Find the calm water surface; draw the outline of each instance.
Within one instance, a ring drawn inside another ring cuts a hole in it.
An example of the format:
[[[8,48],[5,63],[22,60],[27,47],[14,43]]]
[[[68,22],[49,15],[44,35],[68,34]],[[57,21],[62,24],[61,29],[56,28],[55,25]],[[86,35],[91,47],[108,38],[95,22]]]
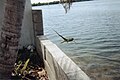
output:
[[[87,75],[91,77],[92,80],[120,80],[120,0],[96,0],[92,1],[82,2],[75,3],[73,4],[71,9],[66,15],[61,5],[50,5],[48,6],[32,7],[38,9],[42,9],[43,11],[44,26],[45,34],[50,40],[56,44],[73,60],[81,69],[85,71]],[[59,43],[63,40],[51,29],[57,30],[56,31],[62,35],[68,37],[74,37],[77,44],[70,42],[72,43],[65,43],[63,44]]]

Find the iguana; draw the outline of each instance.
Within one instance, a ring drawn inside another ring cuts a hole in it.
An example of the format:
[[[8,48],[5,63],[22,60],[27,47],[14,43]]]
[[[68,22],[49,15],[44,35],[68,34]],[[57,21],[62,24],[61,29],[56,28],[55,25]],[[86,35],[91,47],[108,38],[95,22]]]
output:
[[[65,41],[60,42],[62,43],[67,42],[67,43],[75,40],[73,39],[75,38],[66,38],[61,35],[56,31],[54,30],[58,35],[59,36]]]

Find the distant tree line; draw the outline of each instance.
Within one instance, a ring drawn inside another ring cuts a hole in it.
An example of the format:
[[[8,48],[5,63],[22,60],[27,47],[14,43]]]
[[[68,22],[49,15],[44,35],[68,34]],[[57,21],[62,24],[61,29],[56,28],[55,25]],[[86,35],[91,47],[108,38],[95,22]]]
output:
[[[52,1],[54,2],[44,3],[39,3],[41,2],[37,3],[33,3],[32,6],[37,6],[46,5],[50,4],[48,5],[55,4],[59,4],[61,2],[57,1]]]
[[[59,4],[61,2],[59,1],[52,1],[54,2],[42,3],[38,2],[40,3],[33,3],[32,6],[37,6],[48,5]],[[91,0],[73,0],[73,2],[77,2],[86,1],[93,1]]]

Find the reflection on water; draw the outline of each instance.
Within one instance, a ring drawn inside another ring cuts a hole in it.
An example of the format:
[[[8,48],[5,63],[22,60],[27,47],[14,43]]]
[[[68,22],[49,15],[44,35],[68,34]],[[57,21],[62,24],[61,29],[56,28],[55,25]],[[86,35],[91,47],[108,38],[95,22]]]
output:
[[[64,13],[64,9],[60,6],[62,5],[54,5],[38,7],[33,7],[36,8],[41,8],[43,9],[44,21],[45,33],[47,37],[61,48],[76,64],[90,76],[92,80],[119,80],[120,78],[120,0],[96,0],[92,1],[75,3],[72,6],[71,10],[66,14]],[[72,43],[66,44],[68,43],[61,44],[61,38],[51,29],[54,29],[61,34],[68,37],[74,37],[76,40],[77,44]]]

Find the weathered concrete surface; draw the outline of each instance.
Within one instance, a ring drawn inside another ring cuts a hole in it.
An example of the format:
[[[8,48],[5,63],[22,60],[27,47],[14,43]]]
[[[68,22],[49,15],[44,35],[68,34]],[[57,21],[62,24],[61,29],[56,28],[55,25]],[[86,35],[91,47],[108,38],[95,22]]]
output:
[[[36,41],[36,40],[36,36],[40,35],[44,35],[43,26],[43,21],[42,14],[42,10],[32,10],[33,23],[34,35],[34,40]],[[36,42],[35,43],[35,45],[37,45],[39,44],[36,44]],[[39,52],[41,52],[40,50]]]
[[[39,49],[42,51],[43,55],[44,62],[45,66],[45,68],[47,71],[48,76],[50,80],[69,80],[67,76],[60,66],[59,65],[56,60],[54,60],[53,56],[52,56],[43,44],[40,44],[40,40],[38,36],[37,38],[37,44],[39,44]],[[42,39],[43,40],[47,38],[44,37],[40,39]],[[47,40],[45,41],[50,41],[48,40]],[[40,55],[42,55],[41,53]],[[48,42],[48,44],[49,44],[49,43]],[[37,47],[38,47],[38,46],[37,45]]]
[[[35,36],[38,35],[43,35],[44,34],[43,29],[43,21],[42,14],[42,10],[32,10],[33,23],[33,27],[35,31]]]
[[[34,44],[34,37],[33,28],[32,15],[32,8],[30,0],[26,0],[26,3],[24,16],[22,28],[21,35],[20,44],[19,42],[20,46],[20,47],[25,46],[29,44]],[[4,6],[5,0],[0,0],[0,32],[1,30],[2,24],[3,24],[4,10]]]
[[[42,51],[43,55],[43,59],[45,60],[45,67],[47,64],[47,68],[46,69],[51,71],[52,73],[53,74],[47,73],[51,76],[52,76],[53,79],[55,75],[55,79],[58,80],[90,80],[90,79],[77,65],[67,56],[54,44],[49,40],[48,40],[43,36],[39,36],[37,37],[38,39],[36,40],[39,40],[39,44],[41,44]],[[51,80],[53,80],[52,78]]]
[[[32,10],[31,1],[30,0],[26,0],[26,3],[24,16],[22,28],[21,35],[20,43],[20,47],[25,46],[29,44],[34,44],[34,35],[33,28],[32,15]]]

